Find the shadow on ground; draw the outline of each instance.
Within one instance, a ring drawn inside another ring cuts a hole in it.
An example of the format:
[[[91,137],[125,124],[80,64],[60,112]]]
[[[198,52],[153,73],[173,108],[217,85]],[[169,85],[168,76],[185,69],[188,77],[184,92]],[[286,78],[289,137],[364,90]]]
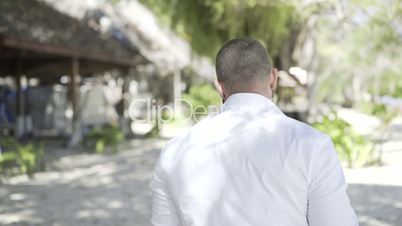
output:
[[[34,180],[15,181],[7,185],[0,186],[0,225],[27,225],[56,226],[87,225],[122,226],[127,225],[148,226],[150,217],[150,202],[151,196],[148,186],[149,179],[152,175],[152,171],[160,149],[159,145],[148,145],[144,143],[141,148],[108,156],[84,154],[78,154],[71,156],[63,156],[58,163],[59,171],[46,172],[37,174]]]
[[[350,184],[348,191],[352,205],[358,215],[360,226],[397,226],[402,225],[402,187],[398,186],[372,185],[362,184]]]

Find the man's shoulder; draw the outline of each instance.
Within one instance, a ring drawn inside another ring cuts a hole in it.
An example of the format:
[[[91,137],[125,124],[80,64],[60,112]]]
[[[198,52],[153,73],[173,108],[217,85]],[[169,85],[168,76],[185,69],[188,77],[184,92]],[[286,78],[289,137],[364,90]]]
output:
[[[168,141],[162,150],[160,156],[161,162],[167,166],[172,164],[177,161],[188,148],[190,145],[195,144],[193,143],[199,139],[199,135],[207,131],[214,122],[219,115],[215,116],[209,116],[196,123],[196,124],[180,133],[180,134]]]
[[[184,131],[179,135],[172,139],[166,144],[161,153],[161,160],[166,167],[171,166],[178,162],[186,151],[191,149],[194,146],[204,146],[211,142],[215,142],[224,131],[228,124],[233,123],[234,120],[230,114],[218,114],[218,115],[205,118],[190,128]],[[270,123],[275,123],[275,133],[285,139],[289,144],[295,142],[304,146],[316,146],[321,140],[329,138],[327,137],[329,136],[321,132],[306,123],[294,119],[283,115],[273,115],[271,114],[266,116],[267,120],[263,119],[257,123],[260,126],[264,126]]]
[[[282,116],[279,123],[282,124],[282,129],[283,127],[286,131],[294,136],[293,138],[306,139],[310,140],[314,140],[316,141],[321,139],[325,139],[329,136],[328,135],[318,130],[312,126],[304,122],[299,121],[295,119],[291,118],[287,116]]]

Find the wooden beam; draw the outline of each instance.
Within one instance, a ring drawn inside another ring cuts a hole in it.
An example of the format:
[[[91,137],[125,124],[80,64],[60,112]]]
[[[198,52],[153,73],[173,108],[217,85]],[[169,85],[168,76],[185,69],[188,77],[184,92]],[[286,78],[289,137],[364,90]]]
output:
[[[130,58],[126,58],[111,56],[106,54],[90,52],[90,53],[80,50],[72,48],[65,46],[61,46],[48,44],[44,44],[12,37],[4,37],[4,36],[0,38],[0,46],[4,47],[13,48],[32,51],[51,55],[76,58],[93,60],[98,62],[107,63],[111,63],[119,65],[131,66],[135,66],[139,64],[143,64],[148,63],[144,57],[139,54],[137,54]]]
[[[42,77],[59,76],[63,74],[71,74],[71,59],[66,59],[64,60],[57,60],[49,61],[48,63],[38,64],[35,67],[33,63],[29,68],[25,69],[24,67],[26,73],[32,75]],[[128,67],[120,66],[113,64],[104,63],[100,64],[94,61],[82,60],[80,58],[79,66],[80,70],[79,71],[81,76],[88,74],[92,74],[109,70],[113,69],[124,70]]]

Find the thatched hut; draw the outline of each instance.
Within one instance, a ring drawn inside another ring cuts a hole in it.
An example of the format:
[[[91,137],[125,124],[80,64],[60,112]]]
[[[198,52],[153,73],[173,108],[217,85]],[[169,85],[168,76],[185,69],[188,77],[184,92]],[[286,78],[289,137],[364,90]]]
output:
[[[23,91],[24,81],[32,77],[38,78],[42,82],[50,83],[59,82],[61,77],[67,75],[68,96],[67,101],[72,108],[73,125],[78,121],[77,113],[79,92],[79,83],[80,77],[92,75],[96,73],[114,69],[125,71],[138,65],[149,62],[134,45],[127,46],[120,40],[110,34],[97,32],[81,21],[57,10],[43,1],[31,0],[1,0],[0,8],[0,77],[13,77],[16,85],[16,129],[26,127],[23,116],[26,111]],[[5,126],[4,122],[0,127]]]

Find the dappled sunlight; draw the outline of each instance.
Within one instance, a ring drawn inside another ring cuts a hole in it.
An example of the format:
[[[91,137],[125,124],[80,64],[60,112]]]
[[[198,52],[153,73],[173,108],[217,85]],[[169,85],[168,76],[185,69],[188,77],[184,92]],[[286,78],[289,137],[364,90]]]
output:
[[[402,222],[402,217],[400,214],[402,210],[402,186],[372,185],[374,184],[350,184],[349,187],[348,192],[350,196],[352,205],[354,208],[359,218],[360,226],[394,226]]]
[[[152,140],[133,140],[132,144],[136,147],[112,156],[105,156],[81,154],[75,154],[56,159],[54,164],[61,163],[57,170],[43,173],[37,173],[34,180],[12,178],[8,185],[0,186],[0,201],[5,204],[0,206],[0,224],[5,225],[35,224],[40,225],[103,225],[107,226],[119,223],[119,225],[129,225],[148,226],[151,208],[150,204],[151,196],[148,184],[156,160],[159,154],[160,148],[168,141],[151,139]],[[399,214],[402,209],[402,181],[399,174],[401,165],[390,165],[358,169],[344,169],[349,185],[348,191],[353,206],[358,214],[361,226],[374,226],[395,225],[394,222],[402,222]],[[221,181],[220,187],[213,187],[230,198],[228,200],[235,202],[240,198],[233,194],[225,194],[225,181]],[[216,199],[206,202],[202,205],[229,205],[219,202],[219,194]],[[201,177],[205,171],[192,171],[193,178]],[[214,215],[219,213],[203,213]]]
[[[162,144],[166,142],[162,140],[134,141],[133,143],[145,148],[136,148],[111,156],[88,155],[84,158],[81,154],[66,156],[58,160],[54,164],[61,163],[56,172],[52,171],[36,174],[35,180],[10,180],[8,184],[0,187],[0,201],[6,205],[0,205],[0,224],[5,225],[23,224],[54,225],[115,225],[117,221],[119,225],[133,225],[133,221],[137,225],[148,225],[150,214],[150,192],[148,186],[148,181],[152,175],[152,170]]]
[[[110,218],[111,216],[109,211],[101,209],[91,209],[89,210],[82,210],[77,213],[77,217],[80,219],[91,218],[95,218],[101,220],[104,218]]]
[[[401,165],[387,165],[389,166],[375,167],[371,167],[359,169],[345,169],[346,179],[348,183],[355,184],[380,185],[399,186],[402,186],[402,176],[401,178],[402,167]],[[400,158],[399,163],[401,163]]]

